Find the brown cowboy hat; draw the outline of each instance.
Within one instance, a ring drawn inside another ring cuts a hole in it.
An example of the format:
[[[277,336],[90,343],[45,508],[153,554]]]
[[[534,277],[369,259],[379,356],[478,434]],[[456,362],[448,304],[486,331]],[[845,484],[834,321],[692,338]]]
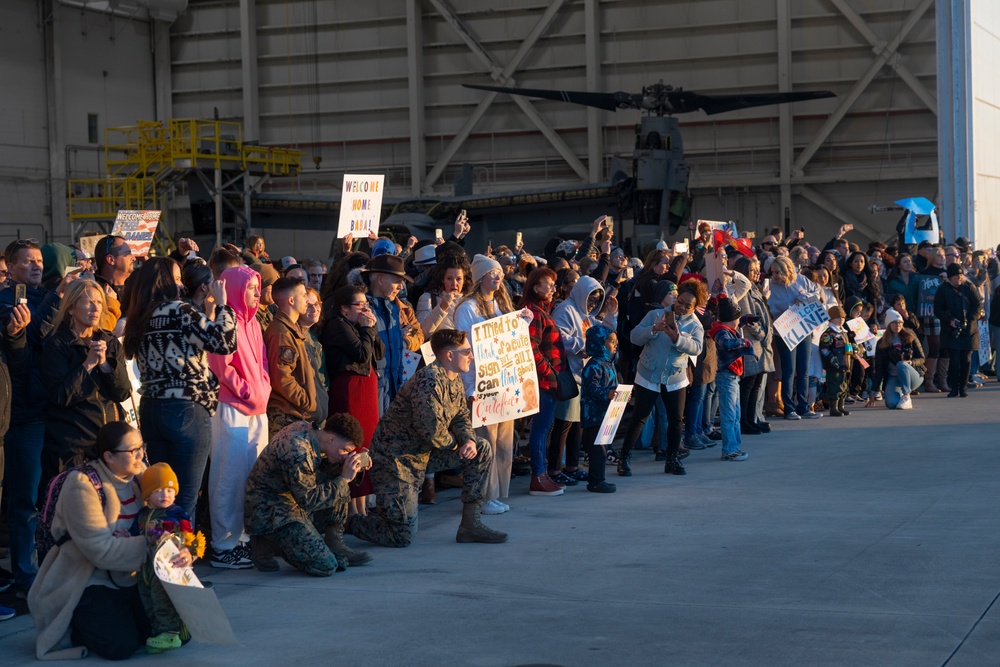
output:
[[[400,277],[412,283],[413,279],[406,274],[404,259],[393,255],[380,255],[371,259],[365,266],[362,273],[384,273]]]

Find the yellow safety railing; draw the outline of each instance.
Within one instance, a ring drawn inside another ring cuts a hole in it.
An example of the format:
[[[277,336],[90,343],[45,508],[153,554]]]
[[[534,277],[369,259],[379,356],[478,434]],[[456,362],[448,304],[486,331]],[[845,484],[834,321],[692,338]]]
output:
[[[171,119],[167,124],[157,121],[140,121],[134,126],[108,128],[105,132],[105,159],[106,179],[76,179],[69,181],[67,189],[69,216],[72,221],[114,219],[119,209],[137,209],[154,208],[157,204],[157,187],[169,174],[191,169],[220,169],[228,171],[247,171],[278,176],[296,175],[300,171],[303,152],[295,149],[243,144],[241,124],[237,122],[199,119]]]
[[[117,215],[118,210],[135,210],[152,209],[156,207],[156,191],[155,182],[150,178],[119,178],[112,177],[100,179],[77,179],[69,181],[67,194],[70,220],[100,220],[114,219]]]

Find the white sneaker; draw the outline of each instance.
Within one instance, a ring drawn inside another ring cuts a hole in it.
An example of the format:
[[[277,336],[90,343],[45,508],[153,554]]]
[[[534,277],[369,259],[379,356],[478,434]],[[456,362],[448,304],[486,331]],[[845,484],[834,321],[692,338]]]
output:
[[[896,408],[902,410],[907,410],[912,409],[912,403],[911,398],[908,394],[903,396],[902,396]]]
[[[510,511],[510,506],[503,502],[498,499],[494,501],[494,502],[498,503],[503,509],[504,512]]]
[[[481,513],[487,515],[498,515],[505,512],[504,505],[497,500],[489,500],[483,502],[481,506]]]
[[[801,420],[801,417],[795,412],[790,412],[784,415],[784,419],[789,420]]]
[[[883,400],[883,395],[881,391],[880,391],[876,393],[875,396],[876,401],[880,401]]]

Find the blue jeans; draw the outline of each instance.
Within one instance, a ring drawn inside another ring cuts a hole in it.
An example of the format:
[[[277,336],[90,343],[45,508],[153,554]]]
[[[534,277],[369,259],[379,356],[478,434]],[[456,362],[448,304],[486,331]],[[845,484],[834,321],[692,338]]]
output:
[[[557,400],[554,395],[546,391],[539,391],[539,412],[533,416],[530,430],[529,445],[532,475],[536,477],[546,473],[546,445],[554,420]]]
[[[719,400],[720,418],[720,430],[722,437],[722,450],[724,454],[738,451],[741,447],[740,418],[739,383],[740,377],[729,371],[721,370],[716,374],[716,394]]]
[[[140,403],[139,411],[142,434],[150,463],[167,462],[178,477],[179,490],[175,502],[193,519],[199,491],[211,448],[211,420],[208,410],[198,402],[182,399],[156,399],[144,397]]]
[[[652,443],[655,431],[657,442],[657,446],[656,451],[665,452],[667,448],[667,438],[668,422],[666,409],[663,402],[662,397],[658,397],[654,405],[654,419],[646,422],[640,435],[640,449],[644,449],[649,448]]]
[[[689,385],[686,407],[685,422],[686,437],[690,438],[693,436],[703,434],[702,421],[705,396],[707,388],[705,384]]]
[[[15,585],[26,590],[32,583],[37,572],[37,567],[34,561],[38,494],[41,475],[41,454],[44,436],[44,422],[33,422],[23,424],[11,425],[4,440],[5,458],[4,485],[7,491],[9,543],[11,566]]]
[[[807,404],[808,378],[807,374],[811,349],[809,338],[803,340],[794,349],[790,350],[779,336],[775,336],[775,347],[779,355],[781,364],[781,397],[784,404],[784,411],[786,415],[794,411],[800,414],[808,413],[811,408]]]
[[[884,398],[887,408],[895,409],[902,397],[919,388],[923,381],[923,376],[909,364],[901,361],[896,363],[896,376],[891,376],[887,379],[885,387]]]

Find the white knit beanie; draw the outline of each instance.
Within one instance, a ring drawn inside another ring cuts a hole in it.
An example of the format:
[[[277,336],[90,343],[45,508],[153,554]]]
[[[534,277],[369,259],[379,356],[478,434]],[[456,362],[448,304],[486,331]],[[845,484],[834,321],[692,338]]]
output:
[[[494,270],[502,271],[501,265],[496,261],[486,256],[480,254],[476,254],[471,265],[471,272],[473,284],[479,283],[483,276]]]
[[[897,321],[903,322],[903,319],[899,312],[891,308],[885,311],[884,318],[884,326],[887,328],[892,322]]]

